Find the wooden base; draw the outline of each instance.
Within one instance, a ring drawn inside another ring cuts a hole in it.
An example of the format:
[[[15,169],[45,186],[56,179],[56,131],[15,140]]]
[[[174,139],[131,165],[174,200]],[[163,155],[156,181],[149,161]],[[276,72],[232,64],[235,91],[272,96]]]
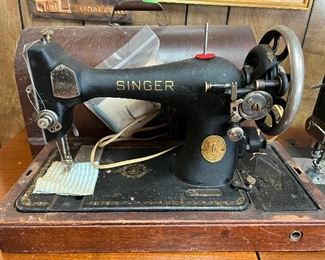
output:
[[[15,199],[33,177],[53,147],[47,146],[37,157],[7,195],[0,206],[0,240],[1,250],[8,252],[138,252],[151,251],[155,252],[170,251],[228,251],[232,250],[241,251],[313,251],[325,249],[325,197],[314,184],[310,183],[307,177],[304,173],[299,174],[299,177],[319,204],[321,210],[314,212],[267,213],[256,210],[253,205],[247,210],[239,212],[121,212],[67,213],[20,213],[15,210],[14,205]],[[303,235],[297,241],[290,239],[290,234],[295,231],[299,231]],[[277,145],[278,151],[285,157],[283,149]],[[287,161],[294,167],[298,167],[287,157]]]

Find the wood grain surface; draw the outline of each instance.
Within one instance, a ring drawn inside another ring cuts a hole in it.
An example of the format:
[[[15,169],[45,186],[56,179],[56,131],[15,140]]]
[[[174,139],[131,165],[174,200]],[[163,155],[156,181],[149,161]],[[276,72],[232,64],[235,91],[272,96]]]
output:
[[[227,5],[231,6],[252,7],[260,7],[280,9],[296,9],[305,10],[309,7],[312,2],[312,0],[260,0],[161,0],[161,2],[168,3],[172,2],[175,3],[197,4],[214,5],[218,5],[223,6]]]
[[[176,4],[161,4],[164,11],[132,11],[132,25],[185,25],[186,13],[186,5]],[[83,23],[87,26],[88,25],[102,25],[107,26],[107,22],[90,21],[86,21]]]
[[[260,252],[258,253],[259,257],[259,259],[264,260],[283,260],[281,259],[290,260],[324,260],[325,258],[325,252],[323,251],[321,252]]]
[[[31,26],[58,26],[77,25],[82,25],[82,21],[65,20],[49,19],[40,18],[32,17],[31,14],[29,6],[29,0],[18,0],[20,4],[21,8],[21,17],[17,17],[16,19],[18,20],[20,19],[24,28]]]
[[[239,25],[246,24],[252,27],[252,28],[258,41],[263,35],[272,27],[276,25],[282,24],[287,26],[294,30],[300,40],[302,41],[307,27],[308,18],[309,18],[310,9],[306,11],[290,10],[286,10],[259,8],[247,8],[233,7],[230,9],[228,25]]]
[[[23,129],[13,138],[2,147],[0,151],[0,200],[1,200],[18,179],[20,175],[24,172],[31,162],[32,161],[32,157],[29,145],[28,146],[26,130]]]
[[[68,259],[74,260],[81,259],[88,260],[92,259],[101,260],[107,259],[112,260],[184,260],[182,259],[191,260],[230,260],[234,259],[239,260],[253,260],[258,259],[255,252],[208,252],[178,253],[174,253],[169,253],[87,253],[53,254],[20,254],[2,253],[3,260],[45,260]]]
[[[225,25],[227,22],[227,14],[230,7],[213,6],[193,5],[189,5],[188,8],[187,21],[187,25],[200,25],[204,26],[204,24],[208,22],[209,24],[214,25]]]
[[[23,127],[23,121],[21,109],[15,82],[13,61],[16,47],[16,42],[19,36],[21,28],[20,22],[17,18],[19,14],[19,10],[17,1],[7,0],[1,0],[0,17],[0,27],[1,25],[0,34],[0,146],[16,134],[18,130]]]
[[[314,3],[312,11],[312,15],[311,15],[309,24],[308,29],[306,32],[306,39],[304,45],[304,50],[311,53],[315,54],[319,54],[323,56],[325,56],[325,7],[325,1],[321,0],[314,0]]]
[[[319,90],[317,89],[313,89],[312,86],[320,84],[325,74],[325,1],[321,0],[314,0],[314,4],[311,13],[308,29],[306,32],[305,39],[303,45],[305,65],[305,85],[302,102],[298,112],[298,115],[293,123],[292,127],[299,128],[304,128],[304,125],[307,118],[310,117],[313,111],[318,94]]]
[[[163,9],[165,13],[165,14],[161,11],[156,11],[152,12],[146,11],[136,11],[132,12],[133,20],[133,24],[136,25],[147,25],[145,24],[152,25],[185,25],[186,13],[186,5],[176,4],[162,4]]]

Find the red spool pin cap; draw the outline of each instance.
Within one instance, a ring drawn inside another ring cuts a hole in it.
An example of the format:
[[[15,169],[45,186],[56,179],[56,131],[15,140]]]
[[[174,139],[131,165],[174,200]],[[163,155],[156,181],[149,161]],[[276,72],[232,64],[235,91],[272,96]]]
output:
[[[201,54],[197,54],[195,57],[196,59],[203,60],[207,60],[215,58],[217,56],[213,53],[209,53],[203,54],[205,53],[199,53]]]

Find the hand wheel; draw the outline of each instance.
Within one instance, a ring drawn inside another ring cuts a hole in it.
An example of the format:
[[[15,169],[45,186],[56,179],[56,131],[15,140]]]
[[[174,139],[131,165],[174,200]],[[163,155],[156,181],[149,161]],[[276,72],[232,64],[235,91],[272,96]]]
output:
[[[272,110],[270,114],[273,123],[269,126],[265,121],[266,117],[260,120],[257,120],[256,123],[260,130],[265,134],[274,136],[282,133],[288,129],[294,119],[300,104],[303,92],[304,84],[304,63],[303,52],[299,40],[293,31],[289,28],[283,25],[279,25],[274,27],[262,37],[260,44],[268,44],[275,54],[279,46],[280,38],[284,39],[286,45],[284,49],[280,54],[276,56],[278,63],[280,63],[285,60],[288,55],[290,62],[290,73],[289,90],[286,102],[281,98],[277,98],[274,102],[275,105],[282,106],[284,110],[282,115],[277,121]],[[279,73],[280,78],[284,79],[283,75],[280,71]],[[279,96],[283,96],[283,90],[279,95]]]

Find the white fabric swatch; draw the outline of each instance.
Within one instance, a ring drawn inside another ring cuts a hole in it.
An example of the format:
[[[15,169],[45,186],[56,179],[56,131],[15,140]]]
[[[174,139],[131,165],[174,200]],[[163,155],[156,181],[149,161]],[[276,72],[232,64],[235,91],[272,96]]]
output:
[[[45,174],[37,179],[33,193],[67,195],[76,196],[93,195],[95,187],[98,176],[98,170],[92,164],[88,162],[84,163],[74,163],[68,173],[65,171],[65,167],[64,163],[58,161],[54,161],[50,166]]]

